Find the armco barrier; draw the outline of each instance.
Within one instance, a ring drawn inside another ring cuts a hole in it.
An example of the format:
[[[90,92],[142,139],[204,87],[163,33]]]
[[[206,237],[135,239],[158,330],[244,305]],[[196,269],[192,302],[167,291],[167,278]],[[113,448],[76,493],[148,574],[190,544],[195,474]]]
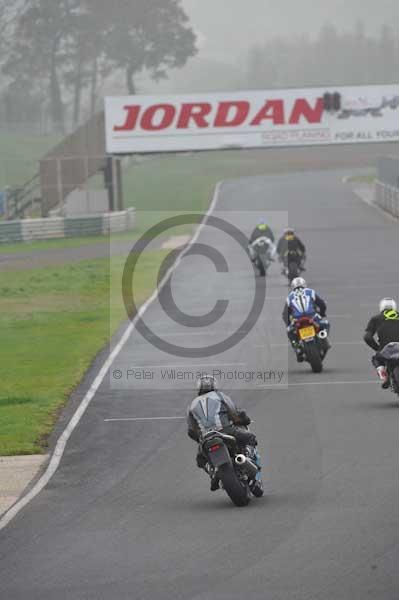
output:
[[[133,229],[135,221],[135,209],[131,208],[124,211],[94,215],[90,215],[78,217],[55,217],[40,219],[29,219],[10,221],[0,223],[0,243],[26,242],[36,240],[96,235],[101,235],[110,233],[127,231]]]
[[[375,186],[375,201],[382,209],[396,217],[399,217],[399,189],[387,184],[380,181],[376,181]]]

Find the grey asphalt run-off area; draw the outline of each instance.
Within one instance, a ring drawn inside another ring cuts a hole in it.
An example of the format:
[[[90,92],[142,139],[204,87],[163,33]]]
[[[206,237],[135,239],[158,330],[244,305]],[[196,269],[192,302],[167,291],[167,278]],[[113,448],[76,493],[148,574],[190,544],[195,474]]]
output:
[[[0,534],[0,598],[6,600],[238,600],[245,598],[257,600],[392,600],[399,595],[399,461],[397,455],[399,405],[392,394],[381,392],[369,363],[370,352],[361,342],[364,326],[382,295],[398,295],[398,224],[361,201],[342,180],[347,171],[316,171],[227,181],[221,187],[217,207],[226,219],[229,212],[246,210],[240,224],[243,231],[250,233],[252,211],[286,215],[308,246],[308,280],[327,301],[332,327],[332,347],[322,374],[312,374],[307,365],[297,365],[284,346],[286,337],[280,317],[287,286],[276,264],[271,268],[264,311],[252,332],[224,357],[218,356],[190,362],[202,368],[202,363],[237,365],[244,369],[266,364],[289,365],[288,386],[242,386],[232,391],[234,398],[254,419],[253,429],[259,440],[267,494],[244,509],[235,508],[223,492],[210,493],[208,479],[195,465],[195,446],[186,433],[183,415],[192,396],[190,386],[142,384],[135,387],[106,377],[67,445],[60,467],[46,487]],[[173,277],[172,288],[181,309],[199,315],[214,307],[214,291],[220,293],[215,276],[227,277],[212,267],[194,268],[201,256],[183,258]],[[130,366],[189,365],[190,360],[165,355],[134,331],[114,363],[123,372]],[[246,318],[245,290],[250,288],[253,275],[231,240],[220,240],[224,255],[232,256],[236,268],[230,310],[231,327]],[[207,345],[209,333],[194,329],[185,332],[170,329],[157,300],[147,310],[146,321],[188,346]],[[205,228],[198,241],[219,246],[219,237]],[[94,370],[81,385],[89,387]]]

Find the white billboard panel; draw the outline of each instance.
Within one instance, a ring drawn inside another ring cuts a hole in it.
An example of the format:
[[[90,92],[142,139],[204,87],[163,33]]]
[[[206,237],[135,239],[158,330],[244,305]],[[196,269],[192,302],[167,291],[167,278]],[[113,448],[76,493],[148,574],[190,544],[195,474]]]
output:
[[[106,136],[107,152],[112,154],[186,151],[233,148],[257,148],[393,141],[399,141],[399,85],[363,86],[328,88],[313,88],[261,91],[246,91],[204,94],[148,96],[127,96],[109,97],[105,98]]]

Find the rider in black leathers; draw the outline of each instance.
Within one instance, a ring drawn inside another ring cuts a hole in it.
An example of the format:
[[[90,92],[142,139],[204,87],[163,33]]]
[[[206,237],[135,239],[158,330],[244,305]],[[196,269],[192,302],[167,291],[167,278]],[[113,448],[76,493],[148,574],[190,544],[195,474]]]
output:
[[[368,346],[372,348],[376,353],[372,358],[372,364],[376,369],[379,377],[382,382],[382,388],[387,389],[390,384],[389,377],[386,368],[385,359],[379,354],[386,345],[392,342],[399,342],[399,315],[396,302],[391,298],[385,298],[379,302],[379,313],[371,318],[366,328],[364,336],[364,340]]]
[[[300,259],[300,265],[303,271],[304,269],[304,264],[306,260],[306,247],[300,239],[292,228],[289,228],[284,231],[284,233],[278,242],[277,249],[277,253],[279,257],[280,262],[284,263],[289,253],[296,254]]]
[[[251,244],[252,243],[257,239],[264,236],[270,239],[273,243],[275,242],[275,238],[272,229],[268,226],[264,220],[261,220],[258,224],[253,230],[249,240]]]
[[[248,247],[250,258],[254,262],[256,258],[256,252],[252,245],[256,240],[262,237],[268,238],[272,243],[272,256],[275,252],[275,244],[274,246],[275,238],[273,232],[269,225],[267,225],[265,221],[261,220],[252,232],[249,241]]]

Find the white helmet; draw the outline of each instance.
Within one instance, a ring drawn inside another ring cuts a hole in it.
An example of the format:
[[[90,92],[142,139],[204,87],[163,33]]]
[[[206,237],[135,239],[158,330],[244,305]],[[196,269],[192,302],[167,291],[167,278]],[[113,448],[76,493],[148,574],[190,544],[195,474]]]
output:
[[[383,312],[387,310],[392,310],[396,311],[397,309],[397,304],[395,300],[391,298],[384,298],[380,301],[379,306],[379,312]]]
[[[306,280],[301,277],[297,277],[293,279],[291,283],[291,289],[294,290],[298,288],[306,288],[307,286]]]

